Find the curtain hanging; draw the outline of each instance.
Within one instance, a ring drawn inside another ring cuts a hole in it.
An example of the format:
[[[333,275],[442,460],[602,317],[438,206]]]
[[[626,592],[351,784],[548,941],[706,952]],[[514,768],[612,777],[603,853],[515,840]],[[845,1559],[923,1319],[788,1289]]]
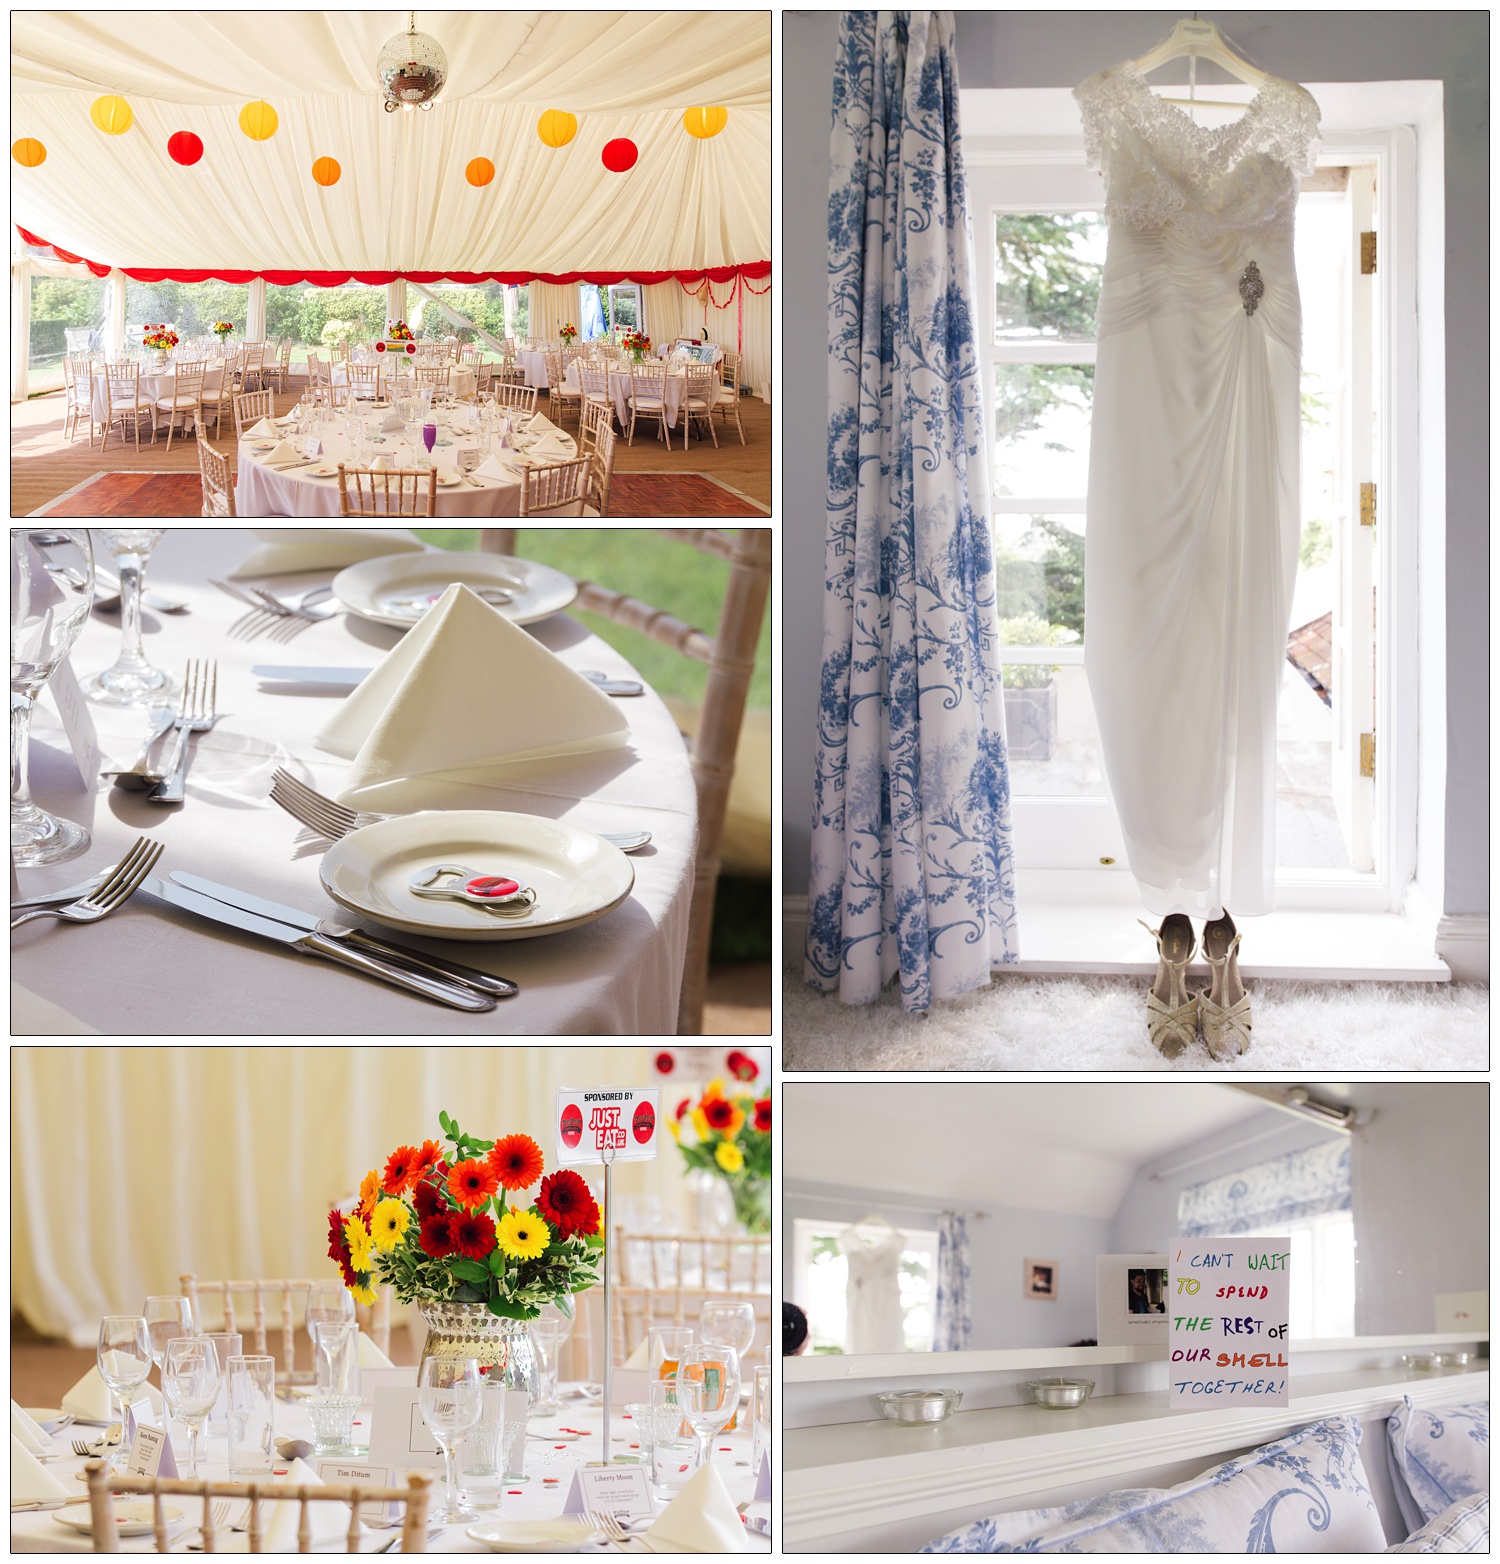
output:
[[[1179,1199],[1178,1222],[1180,1236],[1229,1235],[1248,1232],[1280,1222],[1351,1209],[1351,1144],[1348,1137],[1342,1136],[1307,1149],[1289,1153],[1232,1174],[1202,1182],[1184,1189]]]
[[[969,1243],[966,1218],[953,1212],[944,1212],[940,1216],[934,1315],[934,1351],[963,1351],[969,1348],[971,1333]]]
[[[825,610],[806,977],[849,1003],[869,1003],[898,972],[902,1004],[911,1012],[986,984],[993,964],[1016,960],[1014,874],[979,371],[971,309],[973,265],[961,152],[951,12],[857,12],[841,17],[835,84],[829,210],[829,434]]]

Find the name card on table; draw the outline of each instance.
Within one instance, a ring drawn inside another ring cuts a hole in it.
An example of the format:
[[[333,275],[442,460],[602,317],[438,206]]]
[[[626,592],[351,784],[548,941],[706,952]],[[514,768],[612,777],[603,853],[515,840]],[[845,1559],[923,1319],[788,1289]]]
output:
[[[755,1503],[770,1500],[772,1495],[770,1462],[768,1453],[762,1457],[751,1502]]]
[[[133,1444],[136,1431],[139,1427],[160,1427],[157,1412],[150,1398],[144,1396],[126,1407],[123,1429],[123,1438],[128,1448]]]
[[[1169,1251],[1168,1314],[1171,1323],[1169,1405],[1173,1410],[1230,1406],[1287,1406],[1289,1402],[1289,1240],[1285,1238],[1208,1237],[1175,1241]]]
[[[320,454],[322,447],[319,437],[310,435],[303,438],[299,443],[300,448],[303,456],[309,459],[313,458]]]
[[[576,1470],[562,1511],[563,1515],[576,1515],[588,1512],[611,1515],[621,1519],[653,1516],[654,1510],[646,1470],[640,1466],[621,1465]]]
[[[167,1431],[138,1422],[127,1460],[126,1474],[147,1477],[178,1478],[178,1473],[171,1441]]]
[[[613,1163],[656,1159],[659,1147],[659,1087],[605,1088],[557,1090],[555,1124],[558,1163],[565,1165],[605,1162],[607,1151]]]
[[[412,1366],[386,1368],[361,1367],[358,1371],[360,1392],[366,1402],[372,1402],[376,1388],[400,1387],[409,1388],[416,1386],[416,1368]]]
[[[62,721],[72,755],[86,789],[91,791],[95,788],[101,767],[101,758],[97,736],[92,716],[69,659],[65,657],[57,666],[46,686]]]
[[[441,1454],[422,1416],[417,1386],[375,1386],[371,1396],[373,1415],[370,1427],[369,1454],[371,1463],[409,1468],[440,1469],[444,1464]]]
[[[393,1482],[393,1467],[350,1463],[334,1460],[322,1460],[317,1463],[317,1474],[326,1485],[349,1484],[373,1487],[391,1487]],[[399,1519],[400,1501],[369,1500],[360,1505],[360,1518],[371,1525],[384,1526]]]

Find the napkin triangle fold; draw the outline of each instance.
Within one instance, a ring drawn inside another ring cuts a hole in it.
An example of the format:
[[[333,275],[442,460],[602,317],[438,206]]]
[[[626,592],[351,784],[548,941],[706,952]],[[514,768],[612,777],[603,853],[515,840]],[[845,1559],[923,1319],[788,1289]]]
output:
[[[106,1423],[113,1421],[118,1409],[95,1365],[64,1395],[60,1404],[62,1410],[85,1422]],[[137,1399],[144,1394],[150,1397],[154,1411],[160,1411],[162,1404],[161,1392],[148,1384],[137,1389],[134,1393]]]
[[[11,1505],[25,1502],[73,1499],[78,1496],[77,1491],[66,1486],[47,1470],[13,1432],[12,1446]]]
[[[251,534],[260,545],[232,574],[237,578],[339,569],[371,558],[422,550],[424,546],[405,529],[286,528],[282,529],[251,529]],[[278,449],[268,454],[267,462],[300,460],[302,452],[284,439]]]
[[[263,1530],[262,1553],[296,1553],[300,1505],[293,1501],[269,1501],[263,1498],[261,1517]],[[347,1534],[349,1522],[349,1508],[346,1504],[329,1501],[312,1503],[308,1507],[311,1540],[314,1551],[319,1551],[319,1545],[337,1541]],[[284,1480],[269,1485],[261,1491],[267,1495],[279,1487],[323,1486],[323,1480],[313,1468],[299,1458],[294,1460]]]
[[[51,1452],[52,1442],[50,1437],[28,1413],[13,1400],[11,1402],[12,1434],[33,1455],[40,1456]]]
[[[394,1367],[391,1361],[370,1336],[362,1330],[358,1334],[357,1351],[357,1365],[361,1368],[390,1368]]]
[[[746,1528],[715,1466],[703,1465],[689,1480],[644,1535],[650,1547],[658,1551],[681,1553],[740,1553],[754,1551],[746,1533]]]

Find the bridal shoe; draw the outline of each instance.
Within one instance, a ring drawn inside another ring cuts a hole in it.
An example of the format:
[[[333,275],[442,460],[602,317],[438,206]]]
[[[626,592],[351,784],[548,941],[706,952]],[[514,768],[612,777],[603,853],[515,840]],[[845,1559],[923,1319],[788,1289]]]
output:
[[[1237,960],[1240,937],[1227,910],[1222,918],[1206,924],[1203,933],[1203,952],[1212,973],[1212,987],[1201,994],[1199,1002],[1204,1040],[1211,1055],[1218,1060],[1228,1060],[1246,1052],[1251,1042],[1251,1011],[1250,998],[1241,979]]]
[[[1184,914],[1170,914],[1163,921],[1159,931],[1142,922],[1157,941],[1159,956],[1157,973],[1147,996],[1147,1016],[1151,1042],[1164,1057],[1173,1058],[1197,1040],[1199,1000],[1187,990],[1187,975],[1195,944],[1190,921]]]

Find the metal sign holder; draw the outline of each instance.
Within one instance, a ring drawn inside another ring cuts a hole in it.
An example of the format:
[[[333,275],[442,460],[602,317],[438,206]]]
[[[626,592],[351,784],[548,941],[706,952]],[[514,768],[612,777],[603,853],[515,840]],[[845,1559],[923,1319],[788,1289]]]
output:
[[[613,1216],[612,1168],[615,1157],[615,1147],[599,1147],[600,1158],[605,1168],[604,1259],[603,1305],[605,1314],[604,1329],[604,1360],[602,1378],[602,1418],[601,1459],[590,1465],[607,1466],[611,1464],[610,1440],[613,1345],[613,1325],[611,1305],[610,1276],[613,1245],[611,1227]]]

